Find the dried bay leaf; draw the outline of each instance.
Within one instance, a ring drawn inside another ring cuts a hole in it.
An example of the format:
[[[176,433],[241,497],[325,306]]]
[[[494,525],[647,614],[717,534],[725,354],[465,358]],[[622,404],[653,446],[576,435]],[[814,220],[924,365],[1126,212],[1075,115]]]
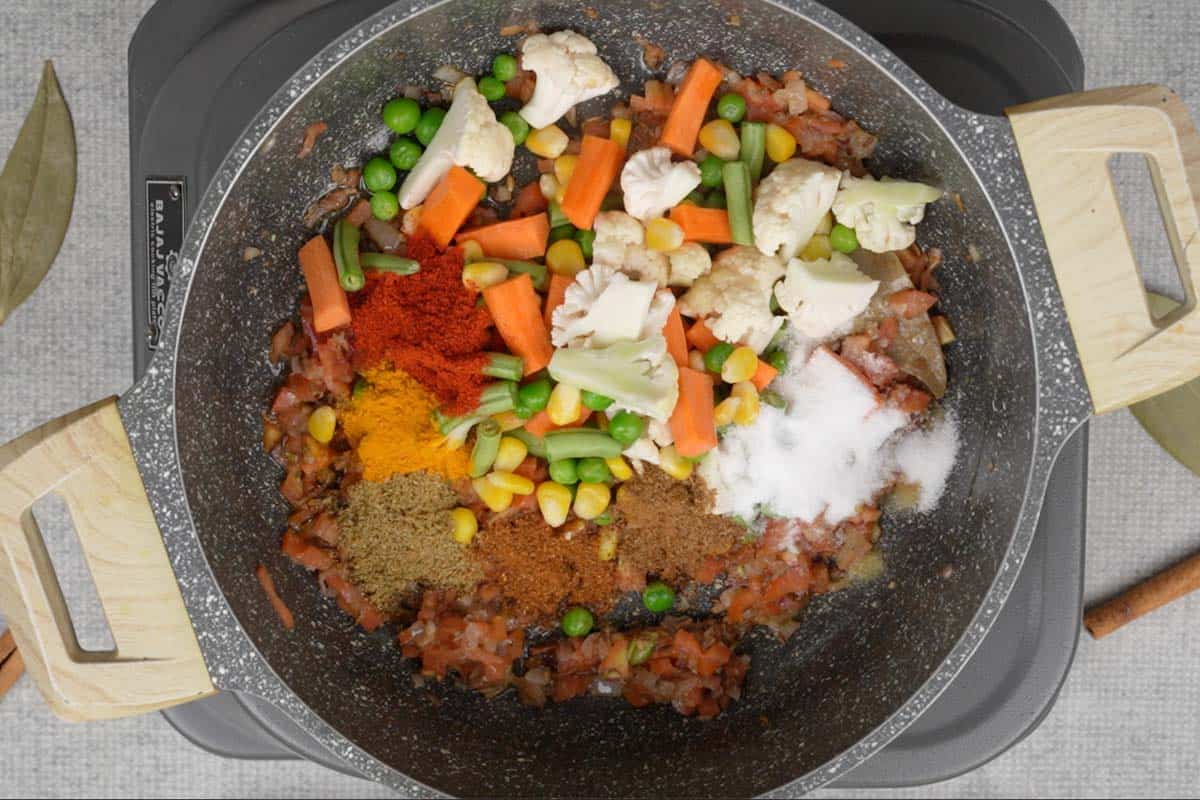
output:
[[[76,144],[72,120],[51,62],[46,61],[35,100],[0,174],[0,323],[36,289],[48,271],[59,251],[71,218],[76,185]]]
[[[1134,416],[1156,442],[1179,462],[1200,477],[1200,379],[1195,379],[1168,392],[1135,404],[1129,408]],[[1148,297],[1151,313],[1157,318],[1177,307],[1178,303],[1168,298],[1148,292]]]

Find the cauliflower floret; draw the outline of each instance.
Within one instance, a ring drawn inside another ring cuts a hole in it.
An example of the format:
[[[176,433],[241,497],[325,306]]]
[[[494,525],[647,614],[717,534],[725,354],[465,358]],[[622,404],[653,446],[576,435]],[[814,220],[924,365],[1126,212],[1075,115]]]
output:
[[[634,468],[640,475],[643,471],[643,462],[656,465],[660,463],[659,449],[673,443],[673,437],[668,423],[653,419],[649,419],[645,433],[637,440],[623,451],[623,455],[630,459]],[[616,413],[614,409],[610,414],[610,419]]]
[[[763,254],[754,248],[737,246],[723,251],[716,258],[709,274],[699,278],[678,303],[681,314],[690,317],[704,317],[711,332],[722,341],[750,346],[757,352],[764,350],[783,324],[783,318],[774,316],[770,308],[770,300],[774,284],[783,274],[784,268],[778,259]]]
[[[422,203],[436,185],[454,165],[470,168],[481,179],[488,182],[500,181],[511,169],[515,148],[513,136],[509,129],[498,121],[487,100],[479,93],[473,80],[469,77],[461,80],[455,87],[452,103],[436,134],[399,189],[397,196],[403,209],[410,209]]]
[[[668,209],[676,205],[690,194],[701,182],[700,169],[693,161],[672,162],[670,149],[664,147],[653,147],[636,153],[626,163],[622,171],[620,182],[624,197],[625,210],[632,216],[643,221],[662,216]]]
[[[639,340],[622,340],[605,347],[556,349],[547,369],[554,380],[613,398],[616,406],[662,421],[669,419],[678,399],[678,368],[667,352],[666,340],[660,332]]]
[[[669,290],[659,290],[655,284],[630,280],[627,276],[606,265],[594,265],[579,274],[566,290],[563,302],[553,313],[552,340],[556,347],[602,347],[623,339],[640,339],[662,331],[675,303],[674,297]]]
[[[752,220],[755,243],[764,254],[777,255],[784,262],[792,258],[812,237],[825,214],[829,212],[834,202],[842,175],[838,170],[810,160],[795,158],[778,165],[760,184],[757,191]]]
[[[611,68],[598,56],[595,44],[585,37],[573,31],[563,30],[549,35],[535,34],[526,39],[522,47],[522,67],[536,73],[537,77],[532,97],[519,113],[534,128],[542,128],[557,122],[572,106],[611,91],[619,85],[619,80]]]
[[[654,282],[661,287],[667,286],[670,272],[668,256],[664,253],[645,247],[645,232],[641,223],[626,213],[618,211],[598,213],[593,225],[595,236],[593,243],[593,263],[609,266],[636,279]]]
[[[923,220],[926,205],[942,197],[941,190],[920,183],[894,180],[886,177],[878,181],[872,176],[856,178],[847,173],[837,194],[832,210],[838,222],[855,230],[859,243],[864,249],[879,253],[903,250],[914,244],[916,236],[915,225]]]
[[[669,286],[691,287],[697,279],[709,273],[712,266],[712,260],[706,248],[701,244],[694,242],[689,242],[677,249],[668,253],[670,268]]]
[[[880,284],[861,273],[852,259],[843,253],[834,252],[830,259],[807,262],[795,259],[788,263],[786,279],[775,286],[775,295],[781,308],[787,312],[792,323],[801,334],[816,339],[823,339],[833,335],[867,309]]]

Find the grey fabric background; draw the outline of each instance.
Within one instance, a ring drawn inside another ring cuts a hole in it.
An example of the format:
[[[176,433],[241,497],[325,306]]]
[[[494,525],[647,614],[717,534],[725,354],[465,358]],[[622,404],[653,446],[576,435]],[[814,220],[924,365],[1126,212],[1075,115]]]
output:
[[[123,392],[131,383],[128,253],[126,46],[149,0],[7,0],[0,4],[0,154],[6,152],[32,99],[41,60],[53,58],[75,117],[79,144],[79,188],[74,217],[62,254],[42,287],[0,330],[0,442],[104,395]],[[1073,671],[1052,714],[1034,734],[993,763],[953,781],[917,790],[890,793],[898,797],[1007,796],[1188,796],[1200,793],[1200,685],[1196,677],[1200,643],[1188,624],[1200,614],[1200,595],[1176,604],[1101,643],[1082,640]],[[303,763],[256,763],[222,760],[191,747],[158,716],[79,726],[60,722],[48,712],[27,678],[0,703],[0,795],[12,797],[98,795],[175,796],[384,796],[380,788]],[[1093,601],[1194,550],[1200,550],[1200,526],[1188,501],[1200,492],[1200,481],[1159,451],[1127,412],[1095,420],[1091,432],[1086,596]],[[1200,3],[1194,1],[1054,0],[1082,43],[1089,86],[1161,81],[1178,89],[1193,110],[1200,111]],[[1145,253],[1163,253],[1151,228],[1153,206],[1145,192],[1128,210],[1140,232],[1134,238]],[[1168,271],[1147,269],[1151,286],[1166,289]],[[82,584],[83,570],[75,564],[63,578],[68,587]],[[1132,171],[1121,171],[1130,186],[1139,185]]]

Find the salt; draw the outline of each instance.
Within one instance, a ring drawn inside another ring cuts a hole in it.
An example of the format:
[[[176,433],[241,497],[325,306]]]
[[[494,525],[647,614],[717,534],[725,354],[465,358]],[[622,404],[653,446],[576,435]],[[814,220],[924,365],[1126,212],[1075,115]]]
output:
[[[942,495],[957,455],[958,441],[957,424],[952,416],[946,415],[939,419],[927,430],[914,430],[903,436],[894,448],[894,457],[897,470],[902,473],[907,481],[920,487],[917,509],[923,513],[934,509]]]

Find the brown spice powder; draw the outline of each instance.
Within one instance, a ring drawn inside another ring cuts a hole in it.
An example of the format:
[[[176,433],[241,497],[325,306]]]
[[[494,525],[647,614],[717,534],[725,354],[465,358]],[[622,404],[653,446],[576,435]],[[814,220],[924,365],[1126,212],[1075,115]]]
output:
[[[546,524],[539,512],[533,511],[499,518],[478,533],[473,553],[480,561],[488,577],[519,612],[536,615],[551,615],[563,604],[582,604],[597,612],[605,611],[615,599],[615,563],[600,560],[598,553],[598,536],[592,527],[576,532],[570,539]]]
[[[732,519],[710,513],[713,506],[713,494],[700,477],[694,475],[686,481],[675,480],[657,467],[648,467],[643,474],[624,483],[618,492],[616,506],[621,537],[618,551],[622,565],[644,573],[654,574],[666,580],[693,576],[708,557],[725,554],[734,547],[745,533],[745,529]]]
[[[339,517],[339,549],[350,570],[350,577],[382,611],[393,613],[418,582],[426,586],[471,591],[482,577],[481,571],[452,536],[453,524],[449,511],[458,505],[458,495],[444,480],[425,471],[398,475],[382,483],[363,481],[349,489],[349,504]]]

